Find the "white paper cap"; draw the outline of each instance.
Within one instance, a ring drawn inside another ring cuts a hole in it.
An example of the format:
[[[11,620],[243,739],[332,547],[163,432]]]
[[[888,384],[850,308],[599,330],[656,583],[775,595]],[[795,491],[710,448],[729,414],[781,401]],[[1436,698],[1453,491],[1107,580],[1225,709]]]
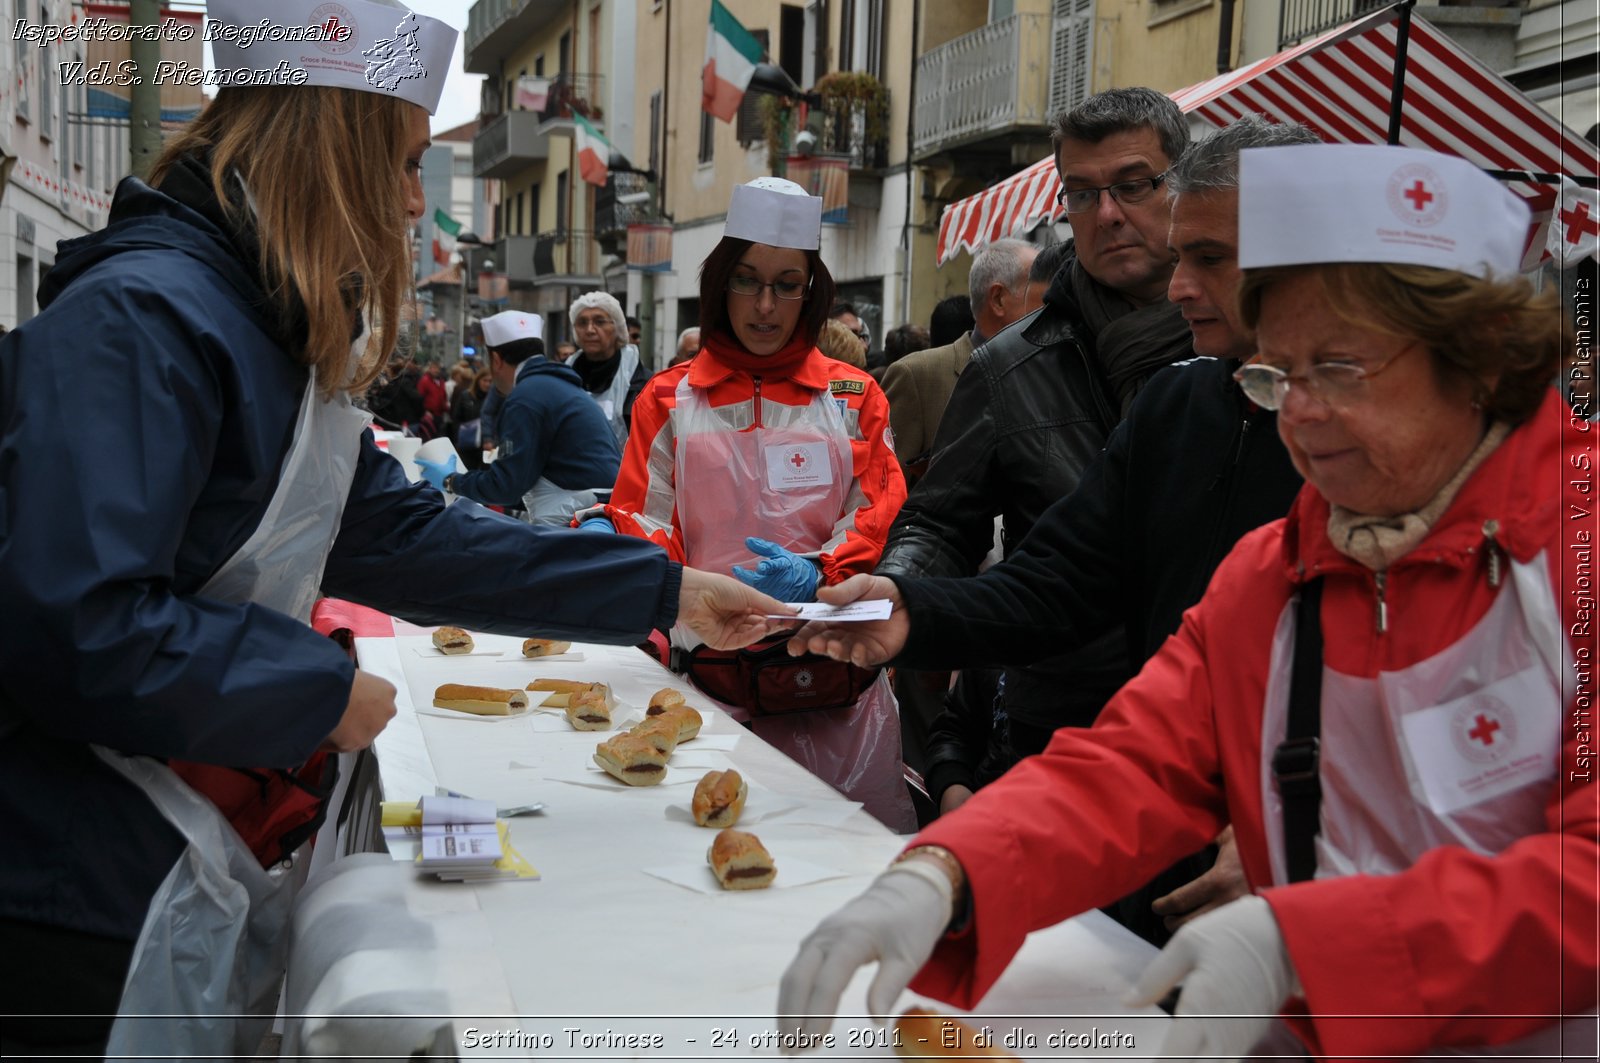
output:
[[[1241,152],[1239,194],[1239,263],[1241,268],[1328,263],[1393,263],[1434,267],[1483,277],[1516,275],[1529,233],[1530,211],[1523,201],[1472,163],[1455,156],[1396,146],[1322,144],[1250,149]]]
[[[498,347],[517,340],[542,338],[542,317],[536,313],[513,310],[502,312],[481,320],[480,324],[486,345],[490,347]]]
[[[435,113],[448,72],[458,31],[438,20],[415,14],[394,0],[279,0],[269,6],[256,0],[208,0],[208,14],[220,27],[208,28],[217,70],[254,72],[256,79],[242,74],[230,84],[303,84],[344,88],[397,96]]]
[[[735,187],[724,227],[724,236],[740,238],[771,246],[807,250],[819,250],[823,199],[807,193],[803,187],[786,179],[768,176]]]

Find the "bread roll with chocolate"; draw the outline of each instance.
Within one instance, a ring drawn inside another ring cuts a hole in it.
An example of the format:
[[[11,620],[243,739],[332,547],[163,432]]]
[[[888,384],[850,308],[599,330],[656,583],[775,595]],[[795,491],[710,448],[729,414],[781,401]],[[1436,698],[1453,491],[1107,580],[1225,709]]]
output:
[[[565,711],[569,721],[575,729],[588,731],[609,730],[612,725],[612,701],[608,687],[603,684],[593,684],[589,688],[569,694]]]
[[[894,1024],[899,1035],[894,1041],[896,1057],[913,1059],[988,1058],[1019,1061],[1019,1057],[996,1047],[981,1047],[973,1042],[978,1031],[967,1024],[933,1010],[918,1007],[909,1009]]]
[[[656,717],[671,720],[679,726],[678,740],[680,744],[693,739],[699,732],[703,722],[700,712],[685,704],[681,704],[669,707]]]
[[[569,651],[572,645],[570,641],[559,641],[534,638],[526,638],[522,646],[522,654],[528,658],[536,658],[563,654]]]
[[[679,729],[677,721],[661,717],[647,717],[631,728],[628,733],[651,741],[662,753],[670,755],[678,744]]]
[[[746,803],[748,786],[736,770],[724,771],[710,771],[697,784],[692,801],[691,810],[695,821],[699,826],[723,829],[735,826]]]
[[[744,890],[761,889],[770,886],[776,875],[776,869],[771,856],[754,834],[725,828],[717,835],[708,851],[707,858],[719,882],[725,890]]]
[[[660,783],[665,776],[667,757],[648,739],[623,732],[598,745],[594,757],[596,763],[609,774],[628,785],[635,786],[648,786]]]
[[[474,648],[474,642],[470,634],[460,627],[445,626],[435,630],[432,635],[432,643],[442,654],[455,655],[471,653]]]
[[[659,715],[666,709],[675,705],[685,705],[684,695],[678,690],[671,688],[662,688],[653,694],[649,700],[646,715],[651,716]]]
[[[524,691],[457,684],[443,684],[436,689],[433,704],[437,707],[480,715],[510,715],[527,710],[529,702]]]

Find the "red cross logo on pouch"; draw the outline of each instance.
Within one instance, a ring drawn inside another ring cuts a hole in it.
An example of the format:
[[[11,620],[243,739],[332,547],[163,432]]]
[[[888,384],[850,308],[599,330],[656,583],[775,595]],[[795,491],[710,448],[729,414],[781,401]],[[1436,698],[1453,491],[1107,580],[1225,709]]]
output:
[[[1410,200],[1419,212],[1425,209],[1426,205],[1436,197],[1427,191],[1423,181],[1419,179],[1414,184],[1411,189],[1403,193],[1404,197]]]
[[[1501,730],[1502,725],[1497,721],[1486,716],[1482,713],[1477,713],[1473,727],[1468,733],[1468,737],[1477,740],[1487,747],[1495,743],[1494,732]]]
[[[807,456],[802,452],[796,451],[788,459],[791,465],[797,470],[801,469],[809,462]]]
[[[1441,221],[1448,211],[1449,199],[1446,186],[1432,169],[1422,163],[1407,163],[1393,172],[1387,182],[1387,197],[1390,208],[1404,225],[1422,228],[1429,227]]]
[[[1600,235],[1600,221],[1590,217],[1588,204],[1580,201],[1572,210],[1561,209],[1558,217],[1561,224],[1566,227],[1565,241],[1576,245],[1587,235]]]

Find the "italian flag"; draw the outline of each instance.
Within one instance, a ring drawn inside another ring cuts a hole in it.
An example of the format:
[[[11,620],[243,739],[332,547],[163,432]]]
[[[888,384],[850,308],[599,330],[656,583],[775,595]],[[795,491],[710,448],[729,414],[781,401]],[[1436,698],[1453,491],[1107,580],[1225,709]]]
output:
[[[576,144],[579,172],[582,179],[596,186],[605,186],[609,173],[608,162],[612,146],[585,118],[574,110],[573,117],[576,129]]]
[[[725,122],[734,121],[745,91],[762,56],[761,45],[718,0],[712,0],[703,76],[702,109]]]
[[[448,265],[457,245],[457,238],[462,228],[461,223],[453,219],[441,209],[436,209],[433,219],[435,231],[433,246],[433,255],[436,262],[441,265]]]

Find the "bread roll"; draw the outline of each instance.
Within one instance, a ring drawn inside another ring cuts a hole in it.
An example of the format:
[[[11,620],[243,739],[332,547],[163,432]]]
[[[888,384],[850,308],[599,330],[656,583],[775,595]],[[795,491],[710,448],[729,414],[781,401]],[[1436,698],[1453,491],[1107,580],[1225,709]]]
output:
[[[700,731],[703,720],[699,712],[686,704],[672,705],[653,717],[646,717],[671,720],[679,727],[678,740],[680,744],[694,738]]]
[[[510,715],[526,711],[529,705],[527,695],[521,690],[454,684],[443,684],[436,689],[433,704],[437,707],[480,715]]]
[[[631,728],[628,733],[648,739],[662,752],[670,755],[675,749],[678,743],[679,726],[676,720],[659,717],[647,717]]]
[[[1018,1061],[1019,1057],[996,1047],[983,1047],[973,1043],[978,1030],[962,1022],[932,1010],[918,1007],[909,1009],[894,1024],[899,1036],[894,1039],[895,1056],[912,1059],[987,1058]]]
[[[636,786],[648,786],[660,783],[665,775],[667,754],[663,753],[648,739],[623,732],[598,745],[593,758],[602,769],[627,785]]]
[[[737,771],[730,769],[726,771],[709,771],[697,785],[693,796],[691,810],[696,823],[701,826],[723,829],[736,825],[747,799],[748,786]]]
[[[755,835],[731,829],[723,829],[715,838],[707,854],[708,861],[719,882],[725,890],[746,890],[761,889],[770,886],[776,875],[775,866],[770,855]]]
[[[575,729],[587,731],[608,730],[612,727],[612,703],[609,690],[604,684],[594,684],[584,690],[569,694],[565,711],[569,721]]]
[[[432,643],[442,654],[455,655],[471,653],[474,648],[474,643],[470,634],[460,627],[445,626],[435,630],[432,635]]]
[[[653,694],[649,700],[646,715],[653,716],[661,714],[665,709],[675,705],[684,705],[685,701],[684,695],[678,690],[671,688],[662,688]]]
[[[572,645],[570,641],[559,641],[534,638],[526,638],[522,646],[522,654],[528,658],[535,658],[563,654],[569,651]]]

